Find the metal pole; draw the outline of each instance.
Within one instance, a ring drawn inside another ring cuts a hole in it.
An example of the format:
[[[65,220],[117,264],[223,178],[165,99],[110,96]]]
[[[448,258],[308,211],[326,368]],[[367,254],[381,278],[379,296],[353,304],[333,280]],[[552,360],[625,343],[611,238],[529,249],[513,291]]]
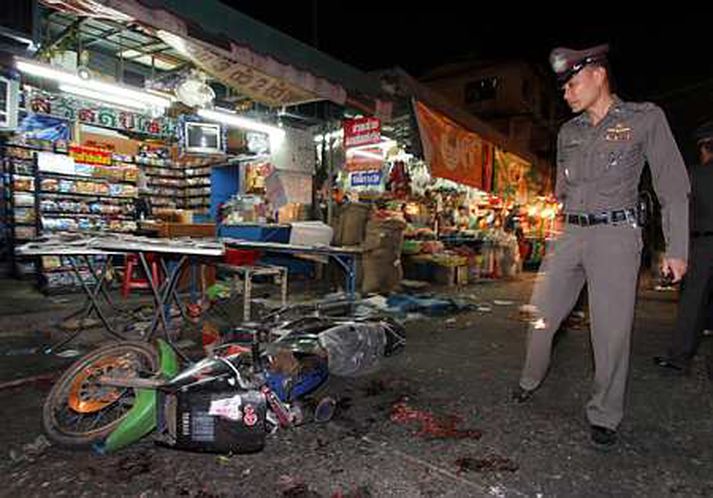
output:
[[[327,185],[328,189],[327,200],[327,225],[331,226],[333,217],[333,210],[334,210],[332,193],[334,185],[334,152],[333,141],[330,137],[329,146],[329,159],[328,164]]]

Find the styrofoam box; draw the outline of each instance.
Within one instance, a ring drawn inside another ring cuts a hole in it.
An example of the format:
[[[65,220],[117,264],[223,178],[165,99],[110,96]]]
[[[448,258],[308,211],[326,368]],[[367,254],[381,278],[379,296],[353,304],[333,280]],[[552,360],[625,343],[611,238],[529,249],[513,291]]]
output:
[[[319,221],[303,221],[291,223],[290,238],[289,243],[295,245],[313,246],[318,245],[330,245],[333,235],[333,228]]]

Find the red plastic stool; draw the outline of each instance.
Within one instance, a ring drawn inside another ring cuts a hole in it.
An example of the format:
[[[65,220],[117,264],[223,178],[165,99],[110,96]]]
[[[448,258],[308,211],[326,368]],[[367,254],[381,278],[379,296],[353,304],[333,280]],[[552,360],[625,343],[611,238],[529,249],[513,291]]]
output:
[[[150,289],[149,279],[145,278],[138,278],[134,276],[134,270],[138,268],[144,273],[138,256],[134,254],[126,255],[125,262],[125,266],[124,277],[122,285],[122,295],[124,298],[128,297],[132,289]],[[158,262],[153,254],[146,254],[146,260],[150,267],[153,281],[157,286],[160,282],[160,274]]]

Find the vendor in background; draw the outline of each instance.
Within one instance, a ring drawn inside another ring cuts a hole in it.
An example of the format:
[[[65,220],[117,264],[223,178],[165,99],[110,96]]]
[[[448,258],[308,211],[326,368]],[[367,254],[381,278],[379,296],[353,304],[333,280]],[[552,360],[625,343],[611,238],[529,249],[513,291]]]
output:
[[[454,227],[454,222],[453,217],[451,212],[443,210],[445,211],[438,211],[435,216],[436,220],[435,232],[438,234],[442,233],[448,229]]]
[[[470,210],[467,205],[460,205],[455,215],[455,225],[460,229],[470,229],[473,225],[475,221],[471,215]]]
[[[407,204],[403,203],[401,206],[400,210],[405,222],[410,223],[414,222],[413,221],[413,217],[408,213],[407,208]]]

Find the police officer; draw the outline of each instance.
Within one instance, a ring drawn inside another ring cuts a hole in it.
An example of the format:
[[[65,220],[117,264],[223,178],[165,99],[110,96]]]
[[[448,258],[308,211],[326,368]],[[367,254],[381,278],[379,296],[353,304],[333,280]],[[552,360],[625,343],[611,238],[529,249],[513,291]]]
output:
[[[603,45],[580,51],[560,47],[552,51],[550,61],[564,92],[564,99],[576,116],[561,127],[558,137],[557,151],[556,196],[564,204],[563,230],[545,260],[531,299],[537,313],[528,333],[527,353],[519,384],[512,397],[518,402],[528,401],[544,378],[549,366],[553,335],[574,305],[585,282],[589,293],[591,333],[595,369],[593,394],[586,408],[593,444],[600,448],[612,447],[617,441],[616,430],[622,418],[629,362],[630,341],[642,244],[641,231],[636,212],[639,180],[645,161],[649,162],[655,188],[662,206],[662,221],[668,249],[663,262],[663,270],[671,273],[676,281],[681,279],[686,270],[688,239],[687,225],[689,184],[685,166],[662,110],[651,103],[634,103],[621,101],[611,90],[606,55],[609,47]]]
[[[692,224],[690,260],[691,264],[689,272],[683,282],[676,325],[673,331],[667,356],[653,358],[655,363],[662,367],[671,369],[684,374],[688,373],[691,361],[697,351],[705,324],[706,314],[711,288],[711,278],[713,274],[713,120],[697,128],[695,135],[699,151],[700,164],[692,167],[689,173],[692,189],[691,212]]]

